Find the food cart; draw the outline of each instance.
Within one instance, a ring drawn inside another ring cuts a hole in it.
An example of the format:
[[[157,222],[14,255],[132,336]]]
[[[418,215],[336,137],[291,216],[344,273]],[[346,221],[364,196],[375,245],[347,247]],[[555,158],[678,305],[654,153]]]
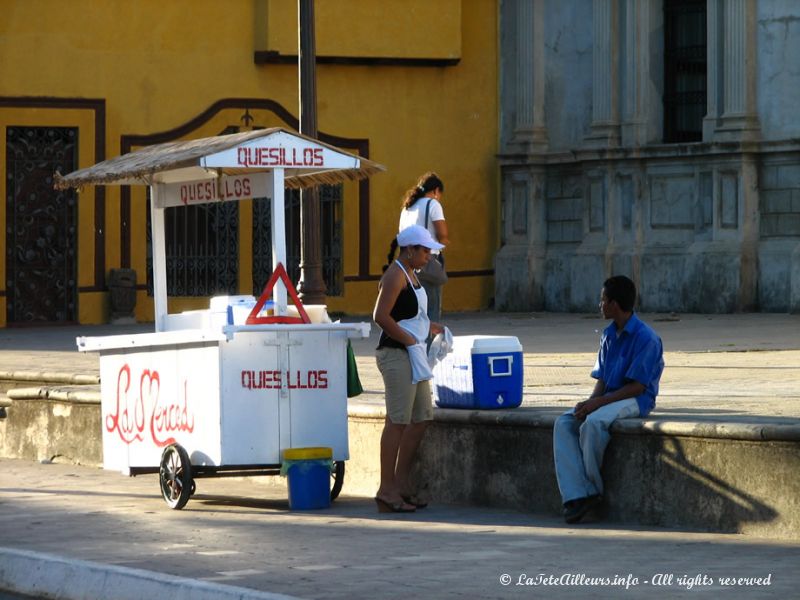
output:
[[[195,478],[207,477],[280,474],[283,452],[289,448],[330,447],[333,455],[333,499],[340,491],[344,476],[344,462],[349,458],[347,421],[346,352],[348,338],[368,337],[370,323],[311,323],[285,272],[284,190],[365,177],[383,170],[382,166],[294,132],[278,128],[151,146],[57,178],[55,186],[62,189],[90,185],[146,185],[150,187],[155,321],[154,333],[77,338],[78,350],[100,352],[103,467],[127,474],[159,473],[161,493],[170,508],[182,509],[195,489]],[[166,208],[209,202],[227,202],[265,196],[271,199],[273,274],[258,301],[244,320],[226,318],[211,309],[168,314],[164,214]],[[298,316],[290,316],[287,296],[291,296]],[[271,315],[263,316],[263,305],[270,299]]]

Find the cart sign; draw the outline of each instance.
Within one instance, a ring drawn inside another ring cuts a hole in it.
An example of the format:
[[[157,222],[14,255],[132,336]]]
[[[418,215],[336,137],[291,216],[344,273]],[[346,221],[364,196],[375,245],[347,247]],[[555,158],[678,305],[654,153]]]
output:
[[[201,166],[208,168],[246,168],[273,169],[277,168],[309,170],[324,169],[350,169],[359,168],[359,159],[315,143],[304,138],[291,135],[284,132],[277,133],[250,141],[217,153],[209,155],[201,159]]]
[[[266,197],[270,196],[270,187],[271,175],[267,173],[255,173],[244,175],[215,177],[207,179],[165,184],[163,194],[158,195],[158,208],[162,208],[219,202],[236,201],[245,199]]]
[[[177,397],[172,397],[169,393],[162,395],[160,373],[156,370],[145,369],[140,372],[132,372],[131,366],[126,362],[119,368],[114,402],[110,409],[104,416],[104,427],[107,432],[118,435],[123,444],[129,445],[135,442],[144,442],[147,437],[156,447],[161,448],[176,441],[175,435],[179,433],[193,433],[195,426],[194,402],[190,404],[188,393],[188,380],[184,378],[180,383]]]
[[[105,468],[128,472],[133,468],[148,465],[158,465],[162,450],[168,445],[178,443],[187,448],[202,447],[208,456],[197,462],[218,462],[221,458],[219,448],[219,405],[209,390],[219,389],[219,347],[215,344],[182,344],[179,350],[174,346],[149,347],[142,351],[127,350],[113,355],[101,354],[100,364],[101,380],[101,406],[104,462]]]

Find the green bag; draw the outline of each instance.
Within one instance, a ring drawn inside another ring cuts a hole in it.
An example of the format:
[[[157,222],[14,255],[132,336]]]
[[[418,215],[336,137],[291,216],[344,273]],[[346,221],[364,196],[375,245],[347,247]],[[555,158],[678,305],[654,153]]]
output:
[[[359,378],[355,356],[350,342],[348,339],[347,348],[347,397],[350,398],[361,394],[363,391],[362,385]]]

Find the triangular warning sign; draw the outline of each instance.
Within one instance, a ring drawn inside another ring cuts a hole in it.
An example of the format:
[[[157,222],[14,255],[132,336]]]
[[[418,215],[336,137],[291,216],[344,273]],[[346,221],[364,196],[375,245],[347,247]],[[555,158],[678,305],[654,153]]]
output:
[[[276,324],[274,323],[287,324],[310,323],[310,320],[293,286],[283,265],[278,263],[258,300],[245,321],[245,325],[260,324]],[[282,316],[278,315],[259,317],[258,314],[262,309],[267,300],[271,299],[273,288],[279,277],[284,284],[301,317]]]

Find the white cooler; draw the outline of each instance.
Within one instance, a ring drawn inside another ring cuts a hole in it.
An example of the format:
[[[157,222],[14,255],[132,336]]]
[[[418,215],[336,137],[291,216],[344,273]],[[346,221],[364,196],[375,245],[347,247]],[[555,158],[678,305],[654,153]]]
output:
[[[434,377],[432,387],[433,397],[438,407],[453,408],[484,409],[515,408],[521,404],[522,398],[523,364],[522,347],[516,336],[455,336],[453,351],[446,356],[444,360],[436,364],[433,370]]]

